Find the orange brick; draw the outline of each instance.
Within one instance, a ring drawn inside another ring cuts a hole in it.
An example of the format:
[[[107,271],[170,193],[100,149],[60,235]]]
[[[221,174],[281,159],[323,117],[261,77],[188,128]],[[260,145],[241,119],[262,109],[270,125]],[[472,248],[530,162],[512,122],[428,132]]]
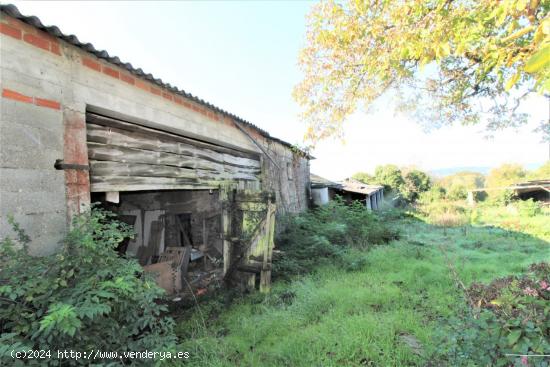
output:
[[[120,73],[120,79],[125,82],[129,84],[134,85],[135,83],[135,79],[131,76],[124,73]]]
[[[161,96],[162,94],[161,90],[152,86],[150,88],[150,92],[156,95]]]
[[[4,34],[17,39],[21,41],[22,35],[22,34],[21,30],[11,26],[10,25],[1,23],[0,26],[0,33]]]
[[[60,47],[58,43],[52,42],[51,41],[50,47],[50,51],[55,54],[60,56],[61,54]]]
[[[45,107],[58,110],[60,109],[60,103],[56,101],[45,99],[39,98],[35,98],[35,104],[38,106]]]
[[[8,24],[20,30],[25,33],[35,34],[38,33],[36,28],[32,26],[17,19],[9,17],[4,18],[7,20]]]
[[[173,99],[172,95],[166,92],[162,92],[162,95],[164,98],[169,100],[172,101]]]
[[[103,73],[117,79],[119,79],[119,71],[116,70],[107,66],[103,66]]]
[[[101,66],[99,63],[92,59],[87,57],[82,57],[82,64],[87,67],[96,71],[100,72],[101,70]]]
[[[148,84],[138,79],[136,79],[135,82],[135,86],[139,88],[149,92],[150,91],[149,86]]]
[[[22,37],[24,41],[35,46],[43,49],[47,51],[50,51],[50,44],[49,40],[46,39],[33,34],[26,34]]]
[[[78,184],[83,185],[89,184],[89,175],[88,171],[81,170],[77,170],[79,171],[76,171],[77,181]]]
[[[78,183],[78,180],[76,172],[78,171],[74,170],[70,170],[66,169],[68,170],[64,170],[65,179],[65,183],[68,184],[74,184]]]
[[[14,100],[27,103],[31,103],[33,102],[33,98],[29,96],[26,96],[15,91],[3,88],[2,93],[2,97],[5,98]]]

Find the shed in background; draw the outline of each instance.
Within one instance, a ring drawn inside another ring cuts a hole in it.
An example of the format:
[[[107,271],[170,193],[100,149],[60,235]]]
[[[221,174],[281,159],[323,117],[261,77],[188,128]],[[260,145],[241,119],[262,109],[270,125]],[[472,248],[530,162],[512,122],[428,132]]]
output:
[[[314,174],[311,174],[310,178],[311,184],[312,200],[314,205],[318,206],[325,205],[337,195],[343,198],[346,202],[359,201],[365,204],[368,209],[373,210],[379,209],[383,198],[383,186],[365,184],[352,178],[348,178],[340,182],[335,182]]]

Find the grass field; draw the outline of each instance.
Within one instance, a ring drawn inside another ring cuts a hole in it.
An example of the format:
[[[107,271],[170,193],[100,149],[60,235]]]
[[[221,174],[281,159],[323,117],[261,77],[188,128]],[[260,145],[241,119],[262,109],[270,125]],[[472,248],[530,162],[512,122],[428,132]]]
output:
[[[226,308],[221,298],[211,298],[178,319],[178,330],[183,350],[191,352],[190,365],[203,366],[418,366],[439,365],[442,351],[438,350],[441,321],[457,313],[465,301],[450,272],[449,262],[466,285],[475,281],[488,282],[497,277],[522,272],[530,263],[550,260],[550,218],[547,214],[524,218],[501,209],[483,209],[478,214],[474,226],[444,230],[433,226],[414,216],[397,219],[393,225],[400,229],[401,239],[368,250],[348,249],[345,255],[353,266],[326,265],[318,267],[311,273],[286,282],[276,282],[270,295],[253,294],[239,298]]]

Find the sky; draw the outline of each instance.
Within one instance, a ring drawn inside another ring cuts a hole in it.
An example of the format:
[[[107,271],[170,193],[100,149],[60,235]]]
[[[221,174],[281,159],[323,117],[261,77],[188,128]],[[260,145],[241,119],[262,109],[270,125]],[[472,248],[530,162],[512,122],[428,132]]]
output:
[[[292,89],[303,77],[297,65],[298,54],[305,41],[306,17],[314,1],[248,1],[86,2],[12,1],[24,15],[37,15],[45,25],[57,25],[65,34],[75,34],[82,42],[90,42],[98,49],[102,49],[158,78],[235,114],[288,142],[301,144],[306,127],[298,117],[300,109],[291,96]],[[541,120],[548,119],[549,107],[543,96],[529,99],[522,108],[531,113],[530,125],[518,131],[510,130],[498,133],[489,141],[480,127],[448,127],[426,133],[423,128],[405,115],[396,115],[388,105],[369,114],[360,111],[350,118],[345,127],[345,141],[329,140],[321,142],[312,153],[316,159],[311,162],[311,171],[332,180],[340,180],[358,171],[372,172],[377,165],[391,163],[403,166],[414,166],[429,171],[453,167],[493,167],[509,162],[535,167],[549,159],[549,144],[541,142],[541,136],[531,132]]]

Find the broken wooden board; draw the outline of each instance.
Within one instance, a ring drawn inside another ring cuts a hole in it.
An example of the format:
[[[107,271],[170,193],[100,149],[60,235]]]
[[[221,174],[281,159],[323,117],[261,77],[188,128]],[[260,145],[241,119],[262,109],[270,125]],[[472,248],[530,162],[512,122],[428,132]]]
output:
[[[173,294],[179,292],[181,289],[181,271],[178,269],[174,269],[172,265],[172,261],[168,261],[164,262],[161,262],[149,265],[143,266],[143,270],[148,273],[152,273],[155,275],[155,279],[158,286],[162,288],[169,294]]]

